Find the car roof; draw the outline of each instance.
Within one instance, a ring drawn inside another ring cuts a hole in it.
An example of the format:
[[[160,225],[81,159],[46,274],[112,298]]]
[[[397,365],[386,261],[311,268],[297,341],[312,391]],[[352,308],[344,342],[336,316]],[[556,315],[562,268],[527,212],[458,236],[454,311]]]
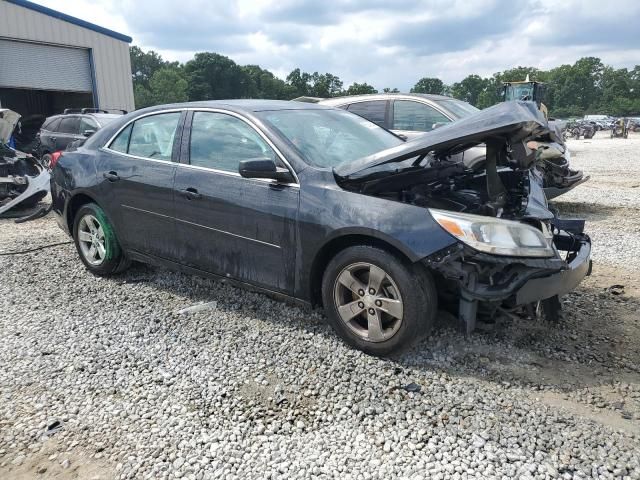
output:
[[[198,108],[223,108],[237,111],[252,112],[283,110],[329,109],[329,106],[283,100],[244,99],[231,99],[229,100],[219,100],[201,101],[159,105],[132,112],[132,113],[137,114],[169,109]]]
[[[414,93],[379,93],[377,94],[370,94],[347,96],[330,98],[322,100],[318,103],[322,105],[334,106],[338,105],[342,105],[346,103],[354,103],[364,101],[379,100],[402,99],[422,99],[434,101],[445,100],[452,100],[457,101],[454,98],[442,95]]]

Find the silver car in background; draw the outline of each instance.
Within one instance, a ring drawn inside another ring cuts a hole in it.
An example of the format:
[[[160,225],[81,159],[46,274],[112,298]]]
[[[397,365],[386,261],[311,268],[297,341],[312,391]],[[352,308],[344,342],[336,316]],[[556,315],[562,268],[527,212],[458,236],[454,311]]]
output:
[[[437,128],[478,113],[480,110],[466,102],[446,96],[429,94],[397,94],[387,93],[349,96],[326,99],[307,97],[301,97],[295,100],[317,103],[344,109],[363,117],[389,130],[410,142]],[[570,169],[570,152],[564,143],[558,122],[549,122],[552,138],[541,139],[536,145],[539,170],[542,184],[548,199],[552,199],[569,191],[589,179],[582,171]],[[469,169],[478,170],[485,168],[486,154],[486,145],[478,145],[462,152],[452,155],[453,159],[460,161]]]
[[[480,110],[466,102],[446,96],[429,94],[370,94],[322,99],[318,103],[344,109],[368,119],[402,137],[409,141],[422,135],[427,132],[478,112]],[[464,152],[459,155],[467,167],[472,168],[485,159],[486,153],[484,146],[476,146]]]

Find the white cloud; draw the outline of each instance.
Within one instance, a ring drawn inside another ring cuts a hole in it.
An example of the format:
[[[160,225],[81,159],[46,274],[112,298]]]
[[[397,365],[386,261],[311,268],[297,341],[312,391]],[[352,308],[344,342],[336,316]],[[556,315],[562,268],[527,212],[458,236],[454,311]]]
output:
[[[460,80],[471,73],[487,76],[504,69],[520,65],[548,69],[564,63],[571,63],[583,56],[598,56],[606,63],[619,68],[640,64],[640,50],[637,46],[637,26],[640,22],[640,3],[635,0],[619,0],[616,8],[603,8],[601,2],[593,0],[529,0],[529,4],[510,0],[439,1],[397,0],[335,0],[331,2],[284,0],[240,0],[236,2],[195,0],[140,0],[133,2],[122,0],[41,0],[40,4],[134,37],[133,44],[157,51],[169,60],[188,61],[196,51],[213,51],[229,56],[241,64],[258,64],[283,78],[295,67],[310,71],[329,72],[339,76],[346,84],[366,81],[378,88],[397,87],[406,91],[422,76],[438,76],[448,83]]]

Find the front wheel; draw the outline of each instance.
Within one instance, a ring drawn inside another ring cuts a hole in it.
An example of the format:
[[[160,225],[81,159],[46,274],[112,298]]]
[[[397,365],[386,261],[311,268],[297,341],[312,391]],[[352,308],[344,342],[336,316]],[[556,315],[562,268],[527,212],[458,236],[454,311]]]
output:
[[[116,237],[112,226],[102,209],[96,203],[88,203],[79,209],[75,217],[73,229],[73,237],[79,256],[89,271],[97,275],[105,276],[120,272],[126,268],[128,264]]]
[[[386,251],[373,246],[352,246],[338,253],[329,263],[325,271],[322,284],[323,304],[330,324],[346,343],[371,355],[382,356],[398,353],[411,347],[425,335],[433,324],[437,310],[437,297],[432,278],[426,270],[403,261]]]

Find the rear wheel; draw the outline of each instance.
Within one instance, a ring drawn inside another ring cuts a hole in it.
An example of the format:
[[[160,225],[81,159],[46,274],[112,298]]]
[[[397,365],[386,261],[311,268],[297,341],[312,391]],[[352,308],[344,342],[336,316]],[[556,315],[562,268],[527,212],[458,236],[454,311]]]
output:
[[[89,271],[98,275],[105,276],[120,272],[126,268],[128,264],[115,235],[113,228],[102,209],[94,203],[88,203],[79,209],[75,217],[73,231],[73,237],[79,256]]]
[[[428,272],[413,265],[407,264],[385,250],[369,246],[354,246],[344,250],[334,257],[326,268],[322,283],[323,302],[329,322],[339,335],[350,345],[372,355],[382,356],[397,353],[410,347],[422,338],[433,324],[437,309],[436,289]]]

